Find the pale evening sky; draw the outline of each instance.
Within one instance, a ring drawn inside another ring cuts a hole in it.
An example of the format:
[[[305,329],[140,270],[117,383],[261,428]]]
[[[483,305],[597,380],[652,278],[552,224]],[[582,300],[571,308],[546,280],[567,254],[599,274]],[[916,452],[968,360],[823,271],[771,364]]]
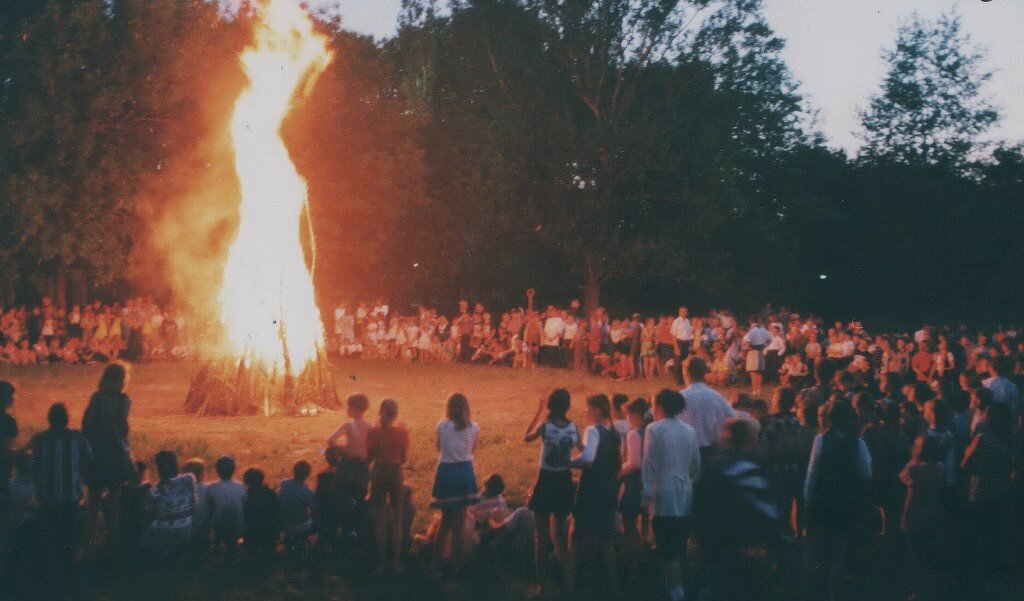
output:
[[[894,44],[897,26],[915,11],[929,19],[954,6],[960,11],[964,30],[971,35],[972,41],[988,50],[987,68],[995,73],[984,90],[1000,111],[1002,118],[988,137],[1013,143],[1024,141],[1024,43],[1021,38],[1024,31],[1024,0],[825,0],[765,0],[766,14],[771,25],[787,42],[784,57],[797,79],[802,82],[802,91],[820,112],[821,125],[832,146],[840,146],[852,153],[859,146],[857,109],[867,106],[869,96],[877,90],[886,69],[881,52]],[[401,0],[311,0],[338,6],[344,28],[380,37],[394,34]]]

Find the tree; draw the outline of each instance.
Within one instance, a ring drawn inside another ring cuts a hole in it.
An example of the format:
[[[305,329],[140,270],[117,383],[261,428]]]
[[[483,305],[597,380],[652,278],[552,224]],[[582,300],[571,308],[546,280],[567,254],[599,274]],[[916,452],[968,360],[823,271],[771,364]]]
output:
[[[6,24],[4,67],[10,78],[0,94],[0,173],[5,201],[0,209],[0,259],[9,270],[8,280],[45,271],[56,275],[53,293],[62,296],[67,268],[85,269],[93,283],[104,283],[130,275],[129,257],[141,233],[138,205],[142,180],[160,173],[189,137],[195,100],[188,82],[199,75],[191,69],[209,46],[199,42],[217,35],[209,26],[218,14],[215,5],[187,0],[133,0],[68,2],[51,0],[14,22]],[[184,55],[196,57],[190,66]]]
[[[982,87],[992,75],[983,69],[984,53],[972,44],[968,35],[962,32],[959,15],[954,12],[944,14],[934,21],[928,21],[915,14],[911,21],[899,28],[895,47],[884,55],[890,69],[882,82],[881,91],[871,98],[869,108],[860,113],[863,128],[861,156],[867,161],[925,165],[946,165],[962,171],[976,152],[982,150],[980,138],[998,118],[998,113],[982,95]]]

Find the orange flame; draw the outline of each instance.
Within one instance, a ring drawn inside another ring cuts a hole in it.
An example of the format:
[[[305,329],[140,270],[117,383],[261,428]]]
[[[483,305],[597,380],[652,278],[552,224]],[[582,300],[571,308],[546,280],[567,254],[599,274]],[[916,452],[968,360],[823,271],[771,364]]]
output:
[[[312,277],[305,260],[300,234],[308,201],[306,181],[298,174],[281,137],[281,125],[295,101],[303,99],[332,59],[325,37],[314,30],[310,18],[296,0],[268,0],[261,6],[252,44],[239,56],[249,83],[237,99],[231,123],[231,134],[241,192],[239,233],[229,250],[219,297],[222,324],[234,353],[257,361],[275,370],[299,373],[316,356],[324,341],[323,327],[315,301]]]

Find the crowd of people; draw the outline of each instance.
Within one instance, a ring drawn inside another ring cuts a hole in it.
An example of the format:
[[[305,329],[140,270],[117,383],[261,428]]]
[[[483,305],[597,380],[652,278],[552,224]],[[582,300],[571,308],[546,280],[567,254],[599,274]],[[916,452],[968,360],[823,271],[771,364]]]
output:
[[[316,575],[320,550],[329,548],[344,556],[370,558],[381,578],[406,572],[413,549],[439,571],[460,574],[476,554],[493,551],[504,562],[532,565],[533,593],[557,592],[574,599],[586,563],[609,595],[636,598],[644,561],[658,564],[665,597],[677,601],[689,595],[683,584],[719,599],[763,598],[770,584],[751,562],[783,566],[795,547],[804,556],[801,587],[808,599],[844,599],[851,555],[866,544],[880,544],[907,552],[907,586],[917,599],[953,598],[984,589],[1021,544],[1021,366],[1010,331],[973,339],[927,328],[895,345],[863,335],[856,322],[827,331],[823,351],[807,360],[807,346],[822,344],[793,317],[784,341],[805,340],[799,362],[811,361],[806,370],[784,369],[795,352],[786,347],[771,399],[741,391],[731,403],[707,381],[720,373],[693,346],[687,358],[673,345],[685,385],[681,390],[663,389],[651,398],[596,394],[582,402],[583,424],[573,422],[570,392],[559,388],[542,400],[525,430],[524,443],[540,443],[540,468],[525,507],[509,508],[500,473],[479,484],[473,460],[482,440],[465,395],[452,394],[434,435],[438,456],[431,506],[439,511],[424,533],[412,533],[412,491],[403,478],[411,441],[395,400],[382,399],[372,420],[367,396],[355,393],[346,400],[347,421],[325,439],[325,463],[310,486],[313,466],[301,460],[275,490],[257,466],[248,467],[237,482],[235,460],[228,454],[215,461],[216,480],[207,481],[204,462],[163,451],[154,456],[155,478],[147,479],[147,464],[134,461],[128,441],[130,407],[126,363],[108,364],[82,418],[82,431],[70,430],[67,410],[60,402],[49,408],[49,428],[16,449],[15,387],[0,381],[3,569],[8,582],[46,556],[69,579],[79,522],[100,517],[120,543],[162,560],[177,556],[287,555]],[[747,372],[768,363],[758,346],[771,347],[782,326],[752,318],[744,334]],[[909,344],[925,350],[902,358]],[[709,330],[696,327],[695,341]]]
[[[673,374],[681,382],[681,365],[691,356],[701,357],[710,367],[709,381],[720,386],[749,382],[756,397],[766,382],[799,389],[826,379],[837,369],[847,369],[865,380],[893,372],[916,381],[949,384],[961,373],[973,371],[979,358],[1009,357],[1019,365],[1024,354],[1024,336],[1014,327],[1000,327],[990,331],[972,330],[965,324],[937,328],[926,324],[914,332],[870,333],[859,320],[827,324],[823,318],[768,307],[743,321],[724,309],[696,317],[683,305],[676,315],[643,316],[637,312],[626,318],[611,318],[602,307],[583,313],[575,300],[566,308],[550,306],[540,310],[518,308],[504,313],[496,321],[481,303],[459,302],[458,313],[450,318],[421,305],[414,315],[396,315],[384,301],[336,307],[330,350],[343,355],[411,362],[462,362],[523,367],[538,365],[581,369],[620,380]]]
[[[84,364],[107,363],[121,359],[136,361],[169,358],[186,358],[191,352],[184,314],[171,307],[160,307],[152,297],[140,297],[107,304],[97,301],[83,306],[75,305],[68,309],[55,305],[49,297],[43,297],[39,305],[31,307],[23,305],[0,309],[0,364],[27,365],[46,363],[79,363]]]

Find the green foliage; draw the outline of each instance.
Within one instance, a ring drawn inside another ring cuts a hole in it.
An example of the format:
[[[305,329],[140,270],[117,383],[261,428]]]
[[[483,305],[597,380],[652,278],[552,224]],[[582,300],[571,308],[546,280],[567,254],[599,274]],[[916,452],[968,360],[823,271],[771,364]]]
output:
[[[0,260],[10,268],[28,270],[42,266],[86,266],[95,282],[101,282],[127,275],[126,265],[140,225],[135,204],[141,178],[157,173],[178,148],[170,142],[174,128],[187,129],[182,120],[189,105],[187,78],[177,55],[204,30],[199,26],[217,14],[214,6],[182,0],[117,0],[85,0],[73,3],[50,0],[36,13],[9,24],[3,58],[7,82],[0,94],[0,179],[5,200],[0,210]]]
[[[925,165],[945,165],[962,170],[981,148],[979,138],[998,120],[998,113],[982,95],[981,89],[991,76],[982,66],[984,55],[961,30],[960,17],[955,12],[943,15],[932,23],[917,16],[899,29],[895,47],[885,55],[890,67],[879,94],[872,97],[869,108],[860,114],[864,129],[862,155],[866,160]]]

